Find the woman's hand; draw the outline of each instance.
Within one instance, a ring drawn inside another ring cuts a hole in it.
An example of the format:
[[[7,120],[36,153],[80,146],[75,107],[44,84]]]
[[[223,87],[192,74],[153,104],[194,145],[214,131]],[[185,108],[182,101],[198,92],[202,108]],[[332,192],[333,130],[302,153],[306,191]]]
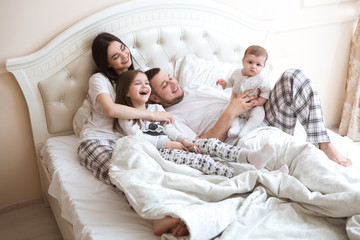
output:
[[[173,121],[173,116],[169,113],[165,111],[157,112],[150,112],[149,110],[149,116],[147,120],[149,120],[155,122],[161,122],[172,123]]]

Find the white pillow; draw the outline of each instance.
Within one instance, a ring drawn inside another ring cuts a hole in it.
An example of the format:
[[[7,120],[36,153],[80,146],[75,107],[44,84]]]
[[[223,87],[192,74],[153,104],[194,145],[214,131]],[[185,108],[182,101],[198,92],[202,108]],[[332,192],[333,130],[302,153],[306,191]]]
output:
[[[242,63],[234,64],[236,63],[226,63],[217,61],[207,60],[197,57],[193,54],[184,56],[176,61],[175,70],[175,77],[179,82],[182,87],[186,86],[190,83],[200,83],[209,86],[216,87],[216,81],[219,79],[224,79],[227,81],[230,77],[233,71],[238,68],[242,68]]]
[[[207,60],[197,57],[193,54],[189,54],[181,58],[176,61],[174,77],[179,81],[181,88],[191,83],[200,83],[209,86],[215,87],[221,89],[221,86],[216,86],[216,82],[219,78],[228,81],[232,74],[235,69],[242,68],[242,62],[236,63],[221,62],[213,60]],[[272,69],[272,65],[267,63],[261,74],[265,77],[269,77]]]
[[[91,114],[91,108],[90,101],[86,98],[83,103],[82,105],[77,111],[73,119],[73,129],[76,136],[79,137],[83,127],[88,121],[89,118]]]

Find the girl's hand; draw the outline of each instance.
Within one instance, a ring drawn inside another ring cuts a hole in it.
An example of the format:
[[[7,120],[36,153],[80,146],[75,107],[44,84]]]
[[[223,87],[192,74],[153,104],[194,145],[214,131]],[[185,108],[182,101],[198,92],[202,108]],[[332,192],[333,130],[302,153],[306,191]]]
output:
[[[165,145],[165,148],[170,149],[177,149],[185,151],[188,151],[188,149],[181,143],[173,141],[167,141]]]
[[[193,143],[188,140],[189,139],[184,138],[181,143],[186,147],[187,151],[189,151],[201,154],[201,150]]]
[[[161,122],[172,123],[173,121],[173,116],[169,113],[165,111],[157,112],[151,112],[149,111],[150,114],[148,120],[155,122]]]

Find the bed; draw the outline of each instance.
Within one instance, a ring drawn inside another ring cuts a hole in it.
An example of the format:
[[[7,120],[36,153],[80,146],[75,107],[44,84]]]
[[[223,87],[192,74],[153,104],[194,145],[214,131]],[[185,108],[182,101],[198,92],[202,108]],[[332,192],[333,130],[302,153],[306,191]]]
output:
[[[265,46],[271,37],[271,22],[258,22],[224,5],[209,1],[157,1],[129,1],[101,11],[73,25],[38,51],[26,56],[7,60],[7,69],[14,74],[24,94],[29,110],[41,181],[44,200],[51,208],[64,239],[160,239],[152,234],[152,220],[168,215],[180,217],[190,226],[190,236],[183,239],[360,239],[360,205],[359,182],[360,162],[358,158],[360,151],[349,138],[342,137],[330,131],[331,138],[344,155],[349,156],[355,164],[346,170],[330,164],[328,172],[323,172],[315,165],[304,165],[302,159],[319,158],[318,164],[322,165],[325,156],[311,145],[304,142],[304,131],[299,127],[296,131],[296,137],[288,136],[273,128],[262,128],[252,131],[238,144],[250,148],[258,148],[263,142],[271,141],[276,145],[278,156],[281,161],[268,167],[276,169],[276,164],[288,163],[291,177],[283,174],[271,176],[264,170],[259,172],[241,165],[248,171],[233,180],[215,176],[205,176],[196,170],[166,162],[142,139],[127,137],[119,140],[114,151],[113,163],[110,171],[113,182],[118,188],[107,185],[98,180],[86,169],[80,165],[76,151],[79,140],[77,136],[82,124],[87,118],[84,102],[87,94],[88,80],[94,69],[90,48],[93,39],[100,32],[109,32],[118,36],[126,43],[133,55],[135,67],[144,70],[153,67],[159,67],[176,77],[184,87],[192,81],[211,86],[215,83],[209,77],[228,77],[232,70],[239,66],[245,47],[254,44]],[[349,191],[343,191],[335,182],[352,183]],[[312,175],[302,176],[302,172],[313,172],[325,176],[318,180]],[[164,234],[161,239],[175,239],[171,234]],[[127,197],[127,201],[118,189],[122,189]],[[271,73],[271,63],[266,72]],[[296,153],[292,149],[302,149]]]

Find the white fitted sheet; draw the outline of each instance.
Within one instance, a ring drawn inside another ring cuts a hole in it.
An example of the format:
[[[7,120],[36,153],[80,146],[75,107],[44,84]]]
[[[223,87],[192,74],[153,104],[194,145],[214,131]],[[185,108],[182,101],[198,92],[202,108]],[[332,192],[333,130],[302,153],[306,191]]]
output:
[[[108,240],[115,239],[161,239],[153,235],[151,220],[140,218],[137,214],[124,199],[122,193],[118,191],[114,188],[101,182],[87,169],[80,165],[77,153],[77,148],[79,140],[74,134],[69,136],[64,136],[49,138],[41,151],[41,155],[52,177],[52,179],[49,189],[49,194],[58,200],[62,210],[62,217],[72,224],[74,229],[74,234],[76,239],[104,239]],[[353,159],[354,166],[360,166],[360,162],[358,158],[360,150],[349,138],[340,136],[329,130],[329,134],[333,142],[344,155]],[[296,135],[302,139],[306,138],[301,128],[296,128]]]
[[[55,137],[48,139],[41,152],[42,157],[47,166],[52,177],[52,179],[49,189],[49,194],[58,200],[62,209],[62,217],[72,224],[74,229],[74,234],[76,239],[105,239],[109,240],[114,239],[159,239],[159,237],[154,236],[152,230],[152,222],[139,217],[136,213],[124,199],[121,192],[117,192],[114,188],[101,182],[94,177],[91,172],[84,167],[80,165],[76,150],[79,140],[75,135],[67,136]]]

